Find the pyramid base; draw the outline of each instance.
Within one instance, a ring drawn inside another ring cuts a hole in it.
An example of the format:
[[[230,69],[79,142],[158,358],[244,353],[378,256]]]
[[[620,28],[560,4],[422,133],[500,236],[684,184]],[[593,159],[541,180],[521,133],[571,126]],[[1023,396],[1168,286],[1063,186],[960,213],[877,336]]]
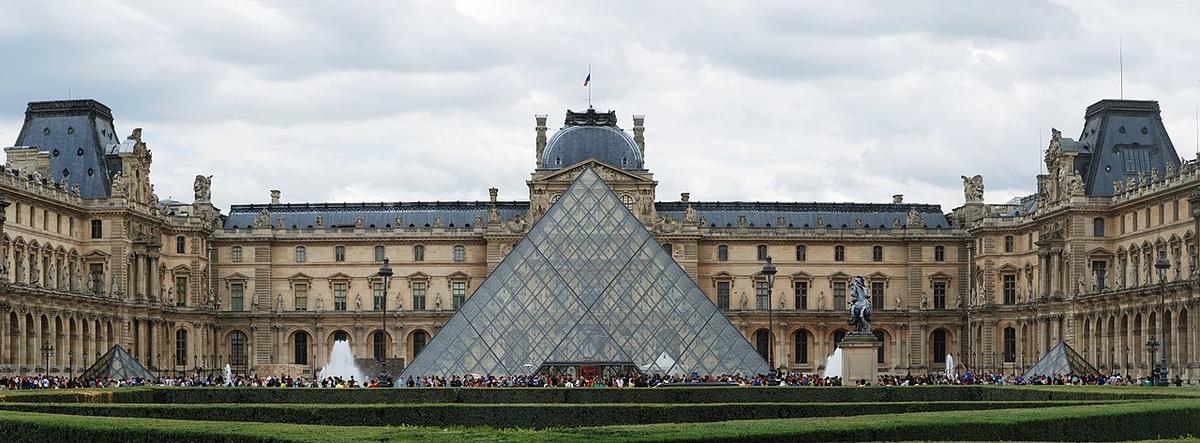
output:
[[[876,383],[877,373],[877,349],[881,345],[873,334],[848,334],[840,343],[843,359],[843,385],[854,385],[862,381],[872,384]]]

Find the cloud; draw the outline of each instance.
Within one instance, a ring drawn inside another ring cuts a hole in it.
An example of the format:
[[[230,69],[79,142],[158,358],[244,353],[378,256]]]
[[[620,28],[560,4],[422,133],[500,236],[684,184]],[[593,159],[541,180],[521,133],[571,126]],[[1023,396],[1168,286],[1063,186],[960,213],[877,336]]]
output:
[[[615,109],[626,128],[633,113],[647,115],[647,165],[659,182],[659,200],[673,200],[683,191],[700,200],[889,201],[892,194],[905,194],[906,201],[939,203],[947,211],[961,203],[961,175],[983,174],[991,202],[1033,192],[1043,144],[1052,126],[1073,137],[1081,128],[1083,109],[1096,100],[1118,96],[1117,42],[1124,44],[1126,97],[1159,99],[1178,151],[1190,152],[1200,85],[1197,81],[1200,9],[1189,3],[1147,5],[1127,2],[761,2],[748,5],[709,1],[679,2],[348,2],[340,3],[85,1],[9,5],[0,20],[0,49],[10,63],[1,73],[0,136],[15,141],[26,101],[67,97],[95,97],[113,108],[121,133],[141,126],[156,156],[152,174],[160,196],[188,199],[194,174],[214,175],[214,199],[221,205],[267,201],[269,189],[282,189],[286,201],[426,200],[485,199],[487,187],[498,186],[504,199],[526,199],[525,182],[533,168],[533,114],[548,114],[556,127],[565,109],[584,109],[587,90],[579,87],[590,63],[593,74],[593,101],[598,109]]]

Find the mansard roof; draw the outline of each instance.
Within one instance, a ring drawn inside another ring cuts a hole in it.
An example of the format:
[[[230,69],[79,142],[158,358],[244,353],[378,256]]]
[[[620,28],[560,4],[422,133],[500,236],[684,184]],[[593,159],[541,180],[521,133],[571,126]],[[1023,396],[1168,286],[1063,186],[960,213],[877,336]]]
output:
[[[69,183],[79,183],[81,197],[98,198],[110,195],[111,175],[121,169],[119,160],[107,158],[107,154],[121,152],[122,141],[115,132],[111,110],[100,102],[91,99],[32,102],[28,104],[24,123],[15,143],[16,147],[36,147],[40,152],[50,153],[50,171],[53,181],[60,182],[65,176]]]
[[[1061,149],[1066,152],[1077,152],[1074,168],[1082,173],[1086,196],[1111,196],[1113,192],[1113,182],[1135,176],[1140,172],[1150,175],[1150,169],[1156,169],[1161,175],[1169,164],[1177,169],[1180,164],[1179,156],[1172,143],[1162,122],[1158,101],[1138,100],[1108,100],[1099,101],[1086,109],[1084,127],[1078,141],[1062,138]]]
[[[783,218],[783,227],[817,227],[818,217],[823,224],[834,228],[855,227],[860,219],[866,228],[891,227],[897,219],[901,225],[907,225],[908,213],[914,209],[921,217],[925,226],[932,228],[948,228],[952,227],[939,205],[904,203],[832,203],[810,202],[756,202],[735,201],[731,202],[659,202],[655,204],[658,214],[682,221],[684,212],[690,204],[696,212],[698,219],[706,219],[711,227],[738,226],[738,217],[745,216],[747,224],[754,227],[779,226],[779,219]]]
[[[296,227],[301,228],[315,227],[317,216],[322,217],[325,228],[354,227],[358,217],[362,217],[364,227],[396,227],[397,216],[402,218],[403,227],[432,227],[439,216],[444,227],[472,227],[477,216],[486,221],[490,201],[453,201],[448,202],[409,202],[258,204],[233,205],[224,223],[224,228],[244,228],[252,226],[255,219],[262,210],[268,210],[271,225],[275,225],[280,217],[285,219],[286,228]],[[505,220],[527,212],[529,202],[507,201],[496,203],[501,216]]]

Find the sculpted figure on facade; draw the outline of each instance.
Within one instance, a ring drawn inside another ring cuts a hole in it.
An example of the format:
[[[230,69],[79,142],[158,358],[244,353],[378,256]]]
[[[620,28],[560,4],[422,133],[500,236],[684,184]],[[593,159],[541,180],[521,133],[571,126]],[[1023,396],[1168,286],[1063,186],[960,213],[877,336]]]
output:
[[[324,217],[321,215],[319,215],[315,217],[314,223],[314,227],[320,229],[320,228],[324,228]]]
[[[252,228],[259,229],[264,229],[270,227],[270,215],[269,211],[264,207],[257,215],[253,221]]]
[[[920,214],[915,208],[911,208],[907,215],[907,227],[912,228],[920,228],[924,227],[924,223],[923,219]]]
[[[965,176],[962,176],[964,191],[965,201],[969,203],[972,202],[983,202],[984,189],[983,178],[981,175],[976,175],[972,177]]]
[[[697,221],[696,216],[696,212],[693,206],[689,204],[685,209],[683,217],[683,221],[686,225],[690,226],[694,226]]]
[[[195,202],[211,202],[211,180],[212,176],[196,175],[193,188],[194,190],[194,198]]]
[[[1073,197],[1081,197],[1085,195],[1084,186],[1081,175],[1077,172],[1069,176],[1067,182],[1067,193]]]
[[[498,208],[494,205],[490,205],[487,211],[487,221],[488,225],[498,225],[501,221],[501,217]]]

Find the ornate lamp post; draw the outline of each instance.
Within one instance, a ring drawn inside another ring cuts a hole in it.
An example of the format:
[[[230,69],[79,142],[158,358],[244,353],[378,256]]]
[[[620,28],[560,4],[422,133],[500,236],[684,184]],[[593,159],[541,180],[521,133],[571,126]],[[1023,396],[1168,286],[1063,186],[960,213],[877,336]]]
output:
[[[44,370],[47,377],[49,376],[50,368],[50,357],[52,356],[55,349],[53,345],[48,340],[44,340],[43,345],[40,349],[45,362]]]
[[[1168,365],[1168,350],[1166,344],[1166,334],[1168,333],[1166,319],[1166,315],[1165,296],[1167,292],[1165,285],[1167,272],[1171,265],[1166,256],[1166,251],[1159,251],[1158,257],[1153,265],[1158,273],[1160,288],[1160,307],[1161,317],[1159,320],[1162,330],[1163,338],[1161,360],[1157,377],[1154,383],[1159,386],[1168,386],[1169,384],[1167,375],[1169,370]],[[1158,347],[1156,342],[1154,348]],[[1152,356],[1155,351],[1151,351]]]
[[[73,356],[73,351],[69,350],[68,353],[68,359],[69,363],[68,365],[69,375],[69,379],[73,379],[73,367],[74,363]]]
[[[385,349],[379,357],[380,366],[384,376],[388,375],[385,361],[388,350],[387,348],[389,335],[387,331],[387,308],[388,288],[390,279],[393,275],[393,271],[389,264],[389,259],[385,257],[383,263],[379,269],[378,274],[382,281],[383,286],[382,291],[381,309],[382,313],[382,330]]]
[[[776,266],[773,264],[772,257],[768,256],[761,272],[767,278],[767,302],[769,326],[768,343],[768,357],[771,371],[773,375],[776,369],[774,357],[774,351],[773,344],[774,340],[773,315],[772,304],[770,300],[770,296],[773,291],[773,285],[777,270]]]

